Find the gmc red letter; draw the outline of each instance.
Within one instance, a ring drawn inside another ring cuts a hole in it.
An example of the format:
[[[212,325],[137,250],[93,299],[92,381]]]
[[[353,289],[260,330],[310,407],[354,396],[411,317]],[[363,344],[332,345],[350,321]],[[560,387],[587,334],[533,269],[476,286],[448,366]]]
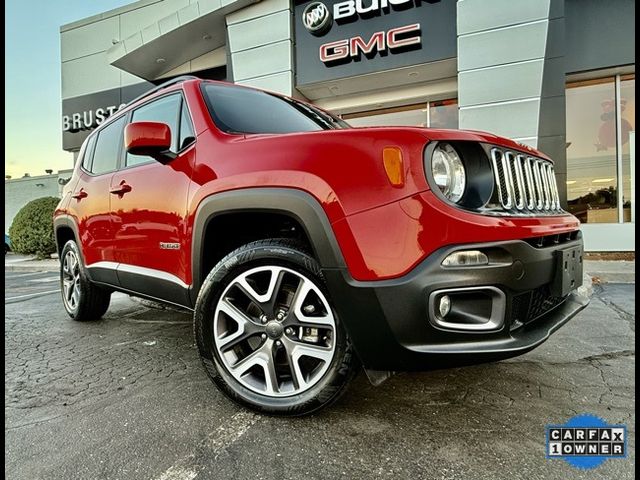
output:
[[[354,57],[358,56],[360,50],[365,54],[369,53],[375,50],[380,51],[384,50],[385,46],[384,31],[374,33],[368,43],[365,43],[362,37],[358,36],[350,39],[350,55]]]
[[[337,60],[345,58],[349,55],[349,42],[345,39],[321,45],[319,53],[321,62],[328,62]]]
[[[392,29],[387,32],[387,45],[389,49],[402,47],[421,43],[421,36],[418,34],[414,36],[407,38],[397,40],[395,36],[405,33],[414,31],[419,32],[420,28],[420,23],[409,25]]]

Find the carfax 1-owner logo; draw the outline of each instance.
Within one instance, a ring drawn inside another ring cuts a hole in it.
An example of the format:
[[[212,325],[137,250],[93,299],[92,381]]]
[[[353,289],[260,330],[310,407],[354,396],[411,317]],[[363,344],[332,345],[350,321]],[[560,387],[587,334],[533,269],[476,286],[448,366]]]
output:
[[[626,458],[627,452],[627,433],[625,425],[609,425],[602,419],[596,416],[588,414],[581,414],[571,418],[563,425],[547,425],[546,430],[546,458],[551,459],[563,459],[576,468],[589,469],[598,467],[608,459],[615,459]]]

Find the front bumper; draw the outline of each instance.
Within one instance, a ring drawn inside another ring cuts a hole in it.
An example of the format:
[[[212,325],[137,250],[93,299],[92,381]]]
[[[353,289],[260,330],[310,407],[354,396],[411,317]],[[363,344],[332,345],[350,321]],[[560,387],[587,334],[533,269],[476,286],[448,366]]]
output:
[[[589,298],[575,290],[564,296],[553,296],[551,292],[559,293],[558,279],[562,253],[571,250],[580,252],[579,266],[582,271],[582,240],[579,234],[577,238],[548,246],[538,247],[521,240],[451,246],[436,251],[404,277],[385,281],[361,282],[353,280],[344,269],[325,269],[324,274],[339,317],[345,325],[357,353],[365,368],[375,370],[404,371],[426,370],[473,364],[503,359],[523,354],[539,345],[589,303]],[[436,292],[462,288],[487,287],[500,292],[503,319],[493,331],[456,331],[440,327],[434,320],[433,306],[429,307],[429,299]],[[485,266],[449,268],[442,267],[442,260],[454,251],[471,249],[491,252],[491,256],[509,260]],[[577,282],[572,288],[581,286]]]

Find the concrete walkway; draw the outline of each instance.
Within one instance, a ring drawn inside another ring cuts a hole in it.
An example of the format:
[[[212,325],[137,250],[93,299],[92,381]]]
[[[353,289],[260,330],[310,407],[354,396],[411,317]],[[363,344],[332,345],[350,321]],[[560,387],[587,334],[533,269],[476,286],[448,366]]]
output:
[[[635,283],[635,261],[615,260],[616,261],[607,260],[585,260],[584,269],[585,273],[591,276],[594,284],[605,283]]]
[[[59,268],[59,263],[58,259],[49,259],[39,260],[34,256],[16,254],[11,252],[5,255],[5,271],[34,272],[38,272],[42,271],[49,272],[56,272]]]

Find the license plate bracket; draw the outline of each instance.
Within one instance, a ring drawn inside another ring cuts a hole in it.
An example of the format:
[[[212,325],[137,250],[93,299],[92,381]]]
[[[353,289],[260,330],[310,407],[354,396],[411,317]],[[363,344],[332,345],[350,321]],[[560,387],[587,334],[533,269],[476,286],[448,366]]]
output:
[[[563,297],[569,294],[573,290],[582,285],[583,271],[583,251],[582,246],[578,246],[562,249],[556,251],[556,266],[554,279],[551,286],[551,293],[555,296],[559,296]]]

